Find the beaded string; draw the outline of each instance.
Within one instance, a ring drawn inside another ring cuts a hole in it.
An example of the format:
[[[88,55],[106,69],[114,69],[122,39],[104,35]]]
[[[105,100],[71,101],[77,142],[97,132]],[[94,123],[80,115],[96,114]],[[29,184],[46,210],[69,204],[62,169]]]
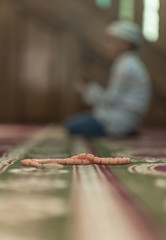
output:
[[[74,156],[70,157],[72,158],[56,159],[26,159],[22,160],[22,164],[25,166],[40,167],[43,165],[41,164],[55,163],[65,165],[83,165],[98,164],[111,165],[126,164],[130,163],[130,158],[123,158],[119,157],[111,158],[105,158],[95,157],[95,156],[91,154],[81,153],[81,154]]]

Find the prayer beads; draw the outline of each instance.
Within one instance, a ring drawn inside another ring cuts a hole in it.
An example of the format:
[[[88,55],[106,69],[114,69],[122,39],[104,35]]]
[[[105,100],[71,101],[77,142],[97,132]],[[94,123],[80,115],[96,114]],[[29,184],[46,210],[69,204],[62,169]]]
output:
[[[85,165],[96,164],[111,165],[126,164],[130,163],[130,158],[123,158],[119,157],[111,158],[105,158],[95,157],[95,156],[91,154],[82,153],[76,156],[72,156],[71,158],[57,159],[26,159],[22,160],[22,164],[25,166],[30,166],[35,167],[37,168],[42,166],[42,164],[54,163],[64,165]]]

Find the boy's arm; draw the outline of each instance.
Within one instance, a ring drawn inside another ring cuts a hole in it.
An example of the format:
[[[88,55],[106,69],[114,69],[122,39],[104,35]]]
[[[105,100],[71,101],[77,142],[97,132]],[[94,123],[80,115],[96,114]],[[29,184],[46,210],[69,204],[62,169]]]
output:
[[[91,82],[87,84],[86,87],[82,93],[82,97],[85,103],[89,104],[90,105],[97,105],[97,104],[102,102],[103,101],[103,97],[105,93],[105,91],[98,83],[94,82]]]
[[[113,87],[110,83],[107,88],[108,89],[104,89],[102,86],[95,82],[91,82],[87,84],[85,89],[82,93],[82,95],[84,102],[88,104],[93,106],[99,104],[103,104],[103,103],[107,104],[111,104],[111,105],[118,100],[119,96],[119,84],[115,84]]]

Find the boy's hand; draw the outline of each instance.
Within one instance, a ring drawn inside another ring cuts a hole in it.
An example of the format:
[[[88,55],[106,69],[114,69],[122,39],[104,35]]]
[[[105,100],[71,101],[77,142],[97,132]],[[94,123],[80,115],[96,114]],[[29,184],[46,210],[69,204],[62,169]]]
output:
[[[79,72],[76,77],[76,80],[74,84],[75,89],[78,93],[82,94],[84,92],[89,81],[89,80],[86,74],[82,72]]]
[[[76,91],[81,94],[85,91],[87,84],[83,79],[78,79],[77,81],[76,79],[74,86]]]

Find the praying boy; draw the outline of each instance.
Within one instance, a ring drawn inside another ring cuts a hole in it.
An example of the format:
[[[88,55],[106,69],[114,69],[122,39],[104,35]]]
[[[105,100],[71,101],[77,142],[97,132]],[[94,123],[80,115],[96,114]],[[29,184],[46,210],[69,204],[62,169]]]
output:
[[[85,102],[93,107],[92,111],[78,115],[70,119],[66,122],[66,126],[69,132],[73,134],[78,134],[91,137],[96,136],[124,137],[129,136],[136,132],[141,124],[149,106],[151,95],[151,87],[149,75],[144,65],[138,56],[137,51],[141,45],[141,32],[140,28],[136,23],[128,21],[121,20],[111,23],[106,29],[107,40],[105,46],[107,56],[113,61],[106,90],[97,83],[93,81],[86,83],[83,79],[79,79],[76,84],[76,89],[81,95]]]

